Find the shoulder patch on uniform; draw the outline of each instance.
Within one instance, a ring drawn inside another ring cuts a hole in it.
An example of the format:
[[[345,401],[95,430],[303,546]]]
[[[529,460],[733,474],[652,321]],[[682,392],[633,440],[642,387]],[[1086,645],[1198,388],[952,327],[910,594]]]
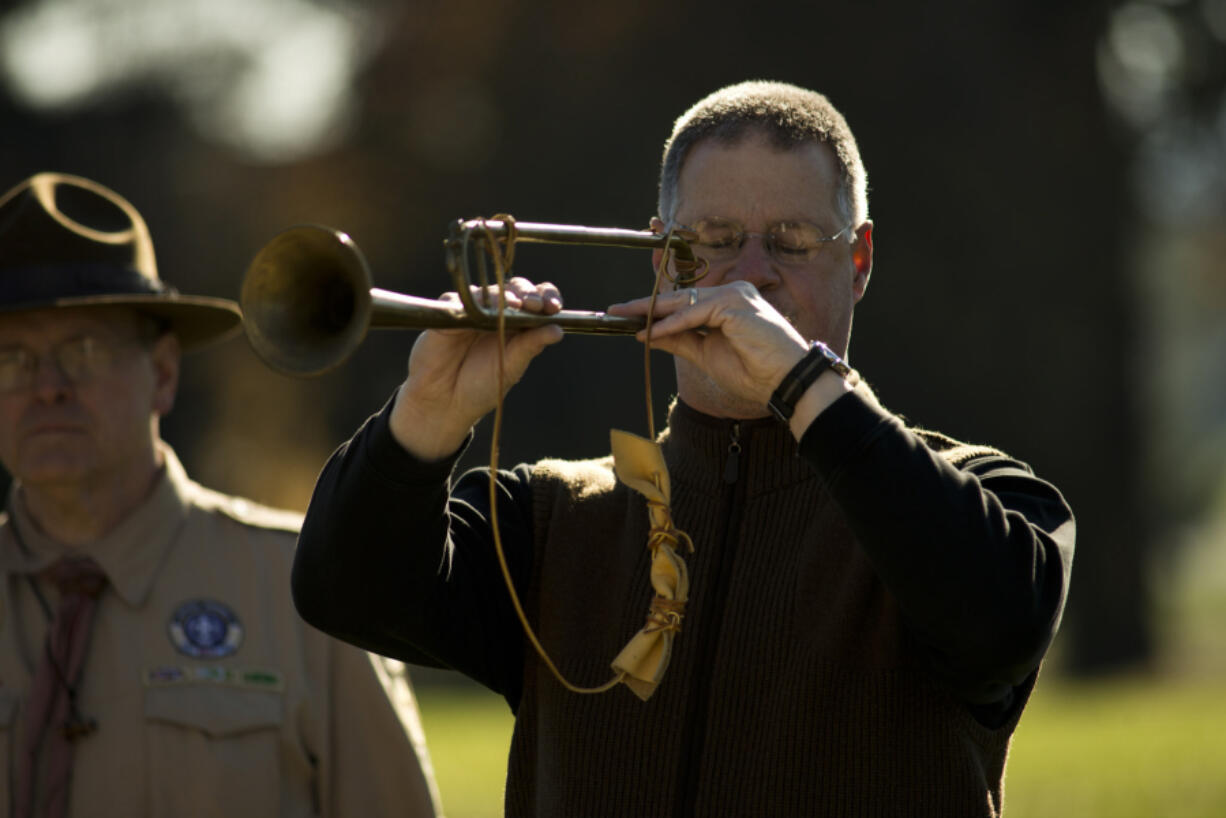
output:
[[[184,602],[175,609],[168,624],[168,635],[176,650],[189,657],[215,659],[235,654],[242,642],[244,633],[242,624],[232,610],[223,603],[214,600],[198,599]]]
[[[147,687],[162,687],[197,684],[208,684],[274,692],[283,692],[285,684],[283,675],[279,671],[263,669],[241,669],[210,666],[159,666],[146,668],[142,674],[143,683]]]

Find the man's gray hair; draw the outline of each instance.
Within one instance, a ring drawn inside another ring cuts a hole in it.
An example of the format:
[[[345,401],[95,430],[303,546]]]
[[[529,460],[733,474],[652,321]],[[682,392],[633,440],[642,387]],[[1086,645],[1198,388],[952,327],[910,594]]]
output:
[[[826,144],[830,147],[837,163],[839,178],[835,204],[841,216],[856,226],[868,219],[867,175],[854,137],[843,116],[824,95],[786,83],[766,81],[748,81],[720,89],[697,103],[676,120],[672,134],[666,142],[659,183],[658,213],[666,222],[675,217],[680,173],[684,161],[693,147],[704,140],[713,139],[727,145],[734,145],[751,132],[763,132],[773,145],[784,151],[809,142]]]

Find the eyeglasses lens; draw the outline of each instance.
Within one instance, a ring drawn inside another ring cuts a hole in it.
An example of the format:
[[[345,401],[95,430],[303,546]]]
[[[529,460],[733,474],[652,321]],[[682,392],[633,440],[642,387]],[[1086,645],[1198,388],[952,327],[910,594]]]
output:
[[[104,373],[109,369],[115,357],[115,347],[91,335],[69,340],[53,348],[50,356],[65,378],[75,384],[83,384]],[[33,382],[39,366],[44,360],[31,350],[23,347],[18,347],[0,351],[0,392],[13,392],[28,388]]]
[[[739,254],[747,238],[761,236],[767,251],[776,262],[784,264],[802,264],[813,260],[820,251],[821,247],[832,240],[835,236],[827,236],[815,225],[802,222],[785,222],[772,226],[764,233],[748,232],[738,223],[720,219],[710,219],[697,222],[692,229],[697,235],[698,252],[709,260],[719,262],[732,260]]]

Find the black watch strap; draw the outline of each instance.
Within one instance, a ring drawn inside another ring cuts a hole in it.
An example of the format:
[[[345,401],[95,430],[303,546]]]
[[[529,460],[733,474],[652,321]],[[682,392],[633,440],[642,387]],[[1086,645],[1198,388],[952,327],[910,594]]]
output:
[[[842,359],[821,341],[812,341],[808,352],[783,378],[766,405],[776,417],[787,424],[794,412],[796,403],[805,392],[827,368],[833,369],[843,377],[848,377],[850,369]]]

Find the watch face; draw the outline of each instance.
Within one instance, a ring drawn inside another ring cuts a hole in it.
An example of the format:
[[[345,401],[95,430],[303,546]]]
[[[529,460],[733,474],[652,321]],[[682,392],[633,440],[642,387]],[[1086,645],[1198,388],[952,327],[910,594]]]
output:
[[[821,342],[815,342],[813,345],[821,349],[821,353],[829,362],[830,368],[843,377],[847,377],[850,373],[850,367],[832,350],[825,344]]]

